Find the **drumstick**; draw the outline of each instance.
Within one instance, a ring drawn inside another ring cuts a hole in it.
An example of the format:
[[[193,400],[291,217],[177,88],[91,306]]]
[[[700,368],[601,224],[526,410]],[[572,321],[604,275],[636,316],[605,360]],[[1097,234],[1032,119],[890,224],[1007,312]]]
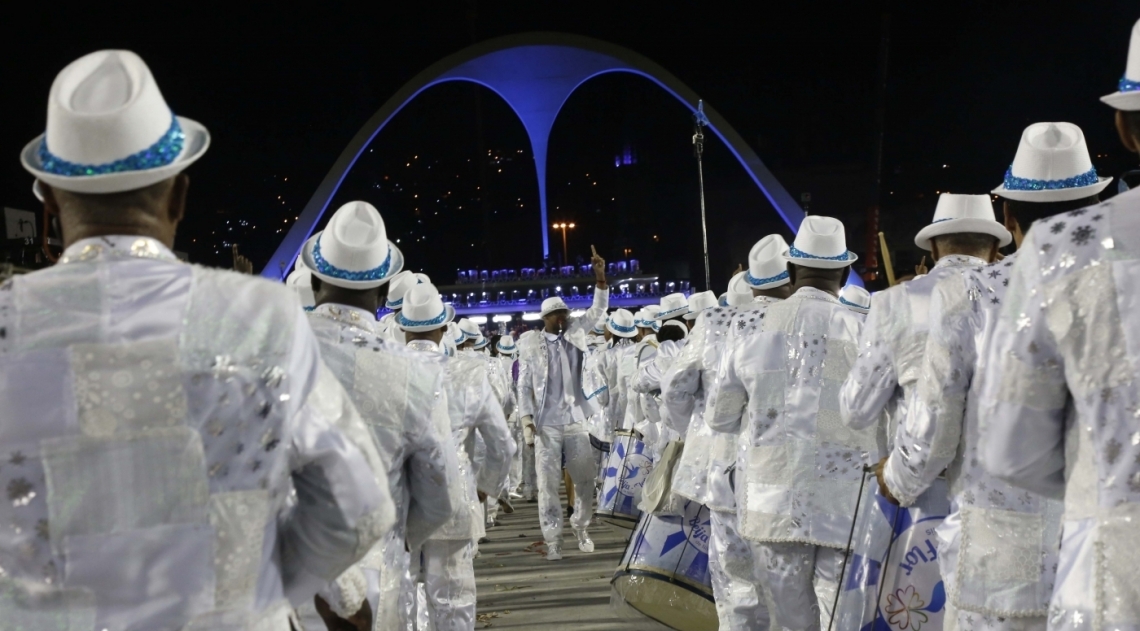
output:
[[[884,232],[879,232],[878,235],[883,256],[884,263],[889,285],[893,286],[897,284],[889,251],[886,241]]]

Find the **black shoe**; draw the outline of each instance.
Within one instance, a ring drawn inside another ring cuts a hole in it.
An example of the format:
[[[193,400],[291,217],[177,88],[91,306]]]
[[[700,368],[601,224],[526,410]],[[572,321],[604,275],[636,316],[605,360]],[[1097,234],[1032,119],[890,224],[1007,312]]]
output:
[[[489,538],[485,537],[483,537],[479,539],[477,543],[481,544],[485,544],[490,543],[490,542]]]
[[[573,505],[568,505],[567,508],[567,517],[568,517],[572,516],[574,512]]]

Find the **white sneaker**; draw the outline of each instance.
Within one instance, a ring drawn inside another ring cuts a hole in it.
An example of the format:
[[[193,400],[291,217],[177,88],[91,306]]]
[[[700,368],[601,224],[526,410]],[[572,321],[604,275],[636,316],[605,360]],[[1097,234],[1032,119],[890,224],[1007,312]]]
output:
[[[561,560],[562,558],[561,544],[547,544],[546,560],[550,561]]]
[[[576,532],[579,550],[585,553],[592,553],[594,550],[594,544],[585,530]]]

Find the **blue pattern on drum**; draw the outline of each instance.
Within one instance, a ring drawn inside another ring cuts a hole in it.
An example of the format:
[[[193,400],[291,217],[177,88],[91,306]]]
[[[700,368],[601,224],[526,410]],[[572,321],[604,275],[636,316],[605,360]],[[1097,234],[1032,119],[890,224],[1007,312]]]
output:
[[[862,631],[890,631],[898,629],[941,628],[947,597],[939,566],[935,528],[943,522],[949,510],[945,480],[939,479],[919,499],[917,504],[908,508],[898,507],[881,496],[873,485],[867,485],[856,520],[851,559],[846,571],[836,617],[836,628],[858,629]]]
[[[683,516],[668,516],[644,515],[617,571],[619,575],[628,570],[653,571],[667,578],[671,576],[683,579],[694,586],[703,586],[711,598],[711,579],[708,566],[708,547],[711,530],[709,509],[696,502],[686,501]]]
[[[603,473],[603,482],[597,510],[599,514],[627,517],[632,523],[641,515],[637,505],[640,500],[642,488],[653,466],[652,460],[645,454],[646,446],[644,442],[634,436],[619,434],[614,437]]]

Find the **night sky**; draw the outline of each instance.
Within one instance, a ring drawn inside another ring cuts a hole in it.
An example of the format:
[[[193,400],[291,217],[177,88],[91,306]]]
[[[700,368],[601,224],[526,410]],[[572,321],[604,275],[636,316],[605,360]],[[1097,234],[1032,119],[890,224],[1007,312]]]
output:
[[[557,31],[589,36],[632,49],[666,68],[718,110],[755,150],[796,200],[810,192],[810,213],[836,215],[847,223],[850,249],[864,251],[864,214],[873,201],[876,89],[883,3],[726,4],[578,3],[437,3],[261,6],[157,3],[142,11],[65,8],[10,17],[4,66],[3,204],[12,208],[37,209],[17,154],[43,128],[46,97],[55,74],[71,60],[99,48],[126,47],[144,56],[174,112],[203,122],[213,134],[210,152],[191,169],[190,209],[175,246],[200,264],[228,266],[233,241],[261,268],[351,137],[398,88],[431,63],[481,40],[526,31]],[[1083,127],[1099,173],[1115,177],[1138,162],[1119,146],[1110,109],[1096,99],[1113,91],[1123,71],[1130,27],[1138,16],[1135,0],[1072,2],[957,2],[933,9],[926,3],[891,4],[881,222],[901,265],[914,264],[913,232],[929,221],[938,192],[984,193],[1000,183],[1025,125],[1046,120],[1073,122]],[[542,253],[533,160],[522,124],[496,95],[472,84],[446,84],[430,89],[392,120],[357,163],[330,208],[354,198],[375,203],[414,269],[422,269],[444,285],[461,269],[537,266]],[[576,222],[569,236],[570,259],[588,254],[591,242],[608,258],[637,257],[644,266],[676,276],[701,276],[696,166],[690,145],[691,121],[684,107],[643,78],[612,74],[586,83],[566,104],[552,132],[548,173],[549,220]],[[785,227],[727,150],[711,138],[705,163],[714,285],[718,289],[755,239]],[[551,232],[551,256],[561,257],[561,235]]]

